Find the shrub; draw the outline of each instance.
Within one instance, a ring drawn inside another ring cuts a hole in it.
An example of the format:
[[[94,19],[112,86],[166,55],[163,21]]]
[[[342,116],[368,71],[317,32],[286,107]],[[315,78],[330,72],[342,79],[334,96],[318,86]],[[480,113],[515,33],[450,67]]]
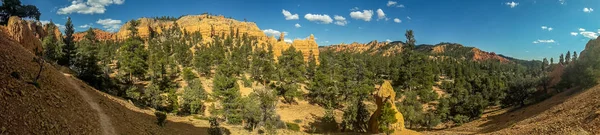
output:
[[[211,117],[210,119],[209,117],[210,128],[208,129],[208,133],[211,135],[221,135],[223,134],[223,130],[222,132],[220,125],[218,121],[215,117]]]
[[[155,113],[157,120],[157,124],[160,126],[164,126],[166,123],[166,119],[167,117],[165,113],[159,111],[155,112]]]
[[[292,122],[297,123],[301,123],[303,121],[299,119],[296,119]]]
[[[286,122],[286,125],[288,129],[295,131],[300,131],[300,126],[297,124],[296,123],[292,123]]]
[[[454,121],[457,126],[459,126],[469,121],[470,118],[468,116],[457,114],[459,115],[455,115],[452,119]]]

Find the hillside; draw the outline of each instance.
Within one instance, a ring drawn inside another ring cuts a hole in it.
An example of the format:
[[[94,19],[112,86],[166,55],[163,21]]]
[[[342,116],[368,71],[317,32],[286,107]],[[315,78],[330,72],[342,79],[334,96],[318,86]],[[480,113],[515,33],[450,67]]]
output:
[[[474,47],[467,47],[460,44],[452,43],[442,43],[434,45],[427,45],[425,44],[416,46],[415,50],[435,56],[448,56],[461,59],[470,59],[474,61],[485,61],[490,60],[499,61],[503,63],[507,63],[511,61],[510,60],[492,52],[486,52]],[[362,53],[377,54],[381,54],[386,56],[402,52],[402,47],[406,44],[401,41],[389,42],[379,42],[376,40],[365,44],[358,43],[334,45],[322,48],[322,50],[332,50],[336,52],[346,51],[353,52]]]
[[[156,118],[151,115],[132,111],[121,105],[112,101],[85,84],[70,77],[64,75],[46,62],[39,81],[40,89],[29,83],[40,68],[36,63],[30,61],[35,57],[32,53],[26,51],[24,47],[7,37],[4,33],[0,32],[0,46],[3,46],[0,50],[0,83],[5,85],[0,85],[0,111],[3,115],[0,116],[0,123],[3,134],[29,134],[33,133],[52,134],[99,134],[103,133],[114,134],[137,134],[141,133],[154,134],[189,134],[202,133],[206,132],[206,128],[201,128],[195,127],[190,124],[174,122],[169,122],[166,127],[161,128],[155,124]]]

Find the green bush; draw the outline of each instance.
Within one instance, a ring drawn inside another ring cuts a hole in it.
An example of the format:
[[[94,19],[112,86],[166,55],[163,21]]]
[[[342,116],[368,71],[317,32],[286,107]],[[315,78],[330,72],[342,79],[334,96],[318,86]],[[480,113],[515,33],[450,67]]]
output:
[[[155,113],[157,120],[157,124],[160,126],[164,126],[166,123],[166,119],[167,117],[165,113],[159,111],[155,112]]]
[[[295,131],[300,131],[300,126],[297,124],[296,123],[292,123],[286,122],[286,125],[288,129]]]
[[[461,125],[469,121],[470,118],[467,116],[462,115],[458,114],[459,115],[455,115],[452,119],[455,123],[457,126]]]
[[[297,123],[301,123],[303,121],[299,119],[296,119],[292,122]]]

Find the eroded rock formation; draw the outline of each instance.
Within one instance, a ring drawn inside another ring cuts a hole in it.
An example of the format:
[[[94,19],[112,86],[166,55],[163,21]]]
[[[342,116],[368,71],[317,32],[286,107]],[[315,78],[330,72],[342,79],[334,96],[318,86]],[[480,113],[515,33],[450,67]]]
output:
[[[138,32],[140,37],[144,38],[148,38],[151,32],[162,33],[162,31],[171,28],[176,24],[180,29],[181,31],[185,31],[189,33],[196,32],[200,32],[203,38],[203,42],[207,43],[212,41],[212,37],[219,36],[229,36],[233,32],[234,36],[241,36],[245,34],[250,38],[254,38],[258,40],[258,45],[272,45],[275,58],[281,56],[281,52],[292,46],[303,53],[304,59],[307,62],[311,51],[318,63],[319,51],[318,46],[313,35],[312,35],[306,39],[296,39],[291,44],[284,41],[286,35],[281,35],[278,39],[265,35],[263,31],[259,29],[257,25],[253,22],[239,21],[221,16],[216,16],[204,14],[202,15],[194,15],[184,16],[175,21],[169,20],[160,20],[148,18],[143,18],[139,19]],[[122,26],[118,32],[112,35],[112,39],[121,40],[128,38],[129,34],[130,21]],[[265,49],[268,47],[260,46]],[[97,33],[97,38],[99,38]],[[76,35],[76,40],[78,39]]]
[[[100,41],[112,40],[114,36],[114,34],[98,29],[93,29],[94,35],[95,33],[95,38]],[[84,32],[80,32],[73,34],[74,38],[75,41],[79,41],[82,40],[87,33],[85,30]]]
[[[18,17],[14,16],[9,18],[9,21],[7,26],[2,26],[2,31],[12,39],[21,44],[24,48],[33,53],[37,48],[38,51],[42,51],[41,40],[37,37],[43,36],[43,29],[39,26],[32,26],[37,24],[33,23],[29,23],[28,21],[25,21]]]
[[[376,102],[375,102],[377,106],[377,110],[374,112],[369,121],[369,132],[372,133],[380,133],[379,129],[378,128],[378,119],[381,115],[382,110],[386,102],[387,103],[391,103],[392,105],[392,109],[396,112],[395,116],[397,120],[397,122],[392,124],[391,128],[395,130],[396,133],[400,133],[406,130],[404,124],[404,120],[403,115],[399,112],[394,103],[395,98],[396,94],[392,87],[390,82],[388,81],[384,81],[384,82],[373,94],[374,97]]]
[[[317,62],[318,64],[319,62],[319,50],[318,45],[315,40],[313,35],[312,34],[306,39],[296,39],[291,43],[286,43],[283,39],[285,38],[281,38],[284,36],[283,33],[281,37],[280,35],[280,40],[277,40],[273,37],[269,38],[268,42],[272,44],[273,45],[273,49],[274,55],[276,58],[282,55],[282,52],[286,50],[292,46],[298,50],[301,51],[304,57],[304,61],[308,61],[309,57],[310,57],[311,51]]]

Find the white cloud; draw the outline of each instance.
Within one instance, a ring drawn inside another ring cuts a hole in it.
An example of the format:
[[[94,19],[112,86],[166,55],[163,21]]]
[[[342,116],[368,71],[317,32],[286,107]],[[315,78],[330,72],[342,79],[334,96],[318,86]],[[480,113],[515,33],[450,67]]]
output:
[[[580,33],[575,32],[571,32],[570,35],[575,36],[576,36]]]
[[[598,37],[598,33],[594,32],[586,31],[582,32],[580,32],[581,35],[587,38],[594,39],[596,39]]]
[[[402,4],[398,5],[396,7],[402,8],[406,7]]]
[[[67,28],[63,25],[59,24],[54,24],[62,31],[63,31]]]
[[[544,30],[552,31],[554,29],[551,27],[545,26],[541,26],[541,29]]]
[[[298,28],[303,27],[301,25],[297,23],[296,25],[295,23],[295,27]]]
[[[388,1],[387,6],[390,7],[395,5],[398,3],[395,1]]]
[[[579,28],[579,31],[582,32],[587,31],[583,28]]]
[[[347,23],[346,18],[343,17],[338,15],[336,15],[334,16],[335,22],[334,24],[341,26],[345,26],[348,22]]]
[[[505,3],[507,5],[511,7],[512,8],[513,8],[519,5],[519,3],[515,3],[513,0],[513,2],[509,2]]]
[[[262,31],[268,36],[280,36],[282,32],[275,30],[271,29],[267,29]],[[287,32],[283,32],[284,35],[287,35]]]
[[[386,42],[393,42],[389,39],[386,39]]]
[[[46,20],[42,20],[39,22],[43,25],[49,24],[51,22]]]
[[[349,10],[351,11],[357,11],[361,8],[355,7],[351,9]]]
[[[100,19],[95,23],[102,25],[106,30],[110,32],[114,32],[118,31],[121,26],[122,21],[120,20],[114,20],[109,18],[107,19]]]
[[[322,14],[309,14],[311,13],[304,15],[304,18],[310,21],[311,21],[324,24],[329,24],[333,22],[333,20],[329,15],[325,14],[321,15]]]
[[[350,14],[351,18],[357,19],[359,20],[370,21],[372,17],[373,13],[373,11],[371,10],[363,10],[363,12],[357,11],[351,12]]]
[[[288,11],[284,9],[282,9],[282,13],[285,17],[285,20],[298,20],[299,18],[298,14],[293,14]]]
[[[537,39],[539,40],[533,41],[534,44],[543,43],[555,43],[555,40],[551,39],[547,40],[543,40]]]
[[[375,12],[377,12],[378,19],[377,20],[383,19],[388,20],[388,18],[386,18],[386,16],[383,10],[381,9],[379,9]]]
[[[413,19],[409,16],[407,16],[408,21],[409,20],[411,20]]]
[[[89,28],[93,26],[89,24],[87,24],[79,26],[79,28]]]
[[[588,13],[590,13],[594,11],[594,9],[593,8],[589,8],[585,7],[587,8],[583,8],[583,12]]]
[[[565,0],[559,0],[560,5],[561,4],[565,4]]]
[[[291,43],[294,41],[291,39],[286,38],[285,37],[284,42]]]
[[[102,14],[106,11],[106,7],[113,4],[119,5],[123,4],[125,0],[88,0],[85,2],[82,0],[73,0],[69,6],[58,9],[57,13],[60,14],[69,14],[73,13],[86,14]]]
[[[394,22],[399,23],[403,22],[399,19],[397,18],[396,18],[395,17]]]

